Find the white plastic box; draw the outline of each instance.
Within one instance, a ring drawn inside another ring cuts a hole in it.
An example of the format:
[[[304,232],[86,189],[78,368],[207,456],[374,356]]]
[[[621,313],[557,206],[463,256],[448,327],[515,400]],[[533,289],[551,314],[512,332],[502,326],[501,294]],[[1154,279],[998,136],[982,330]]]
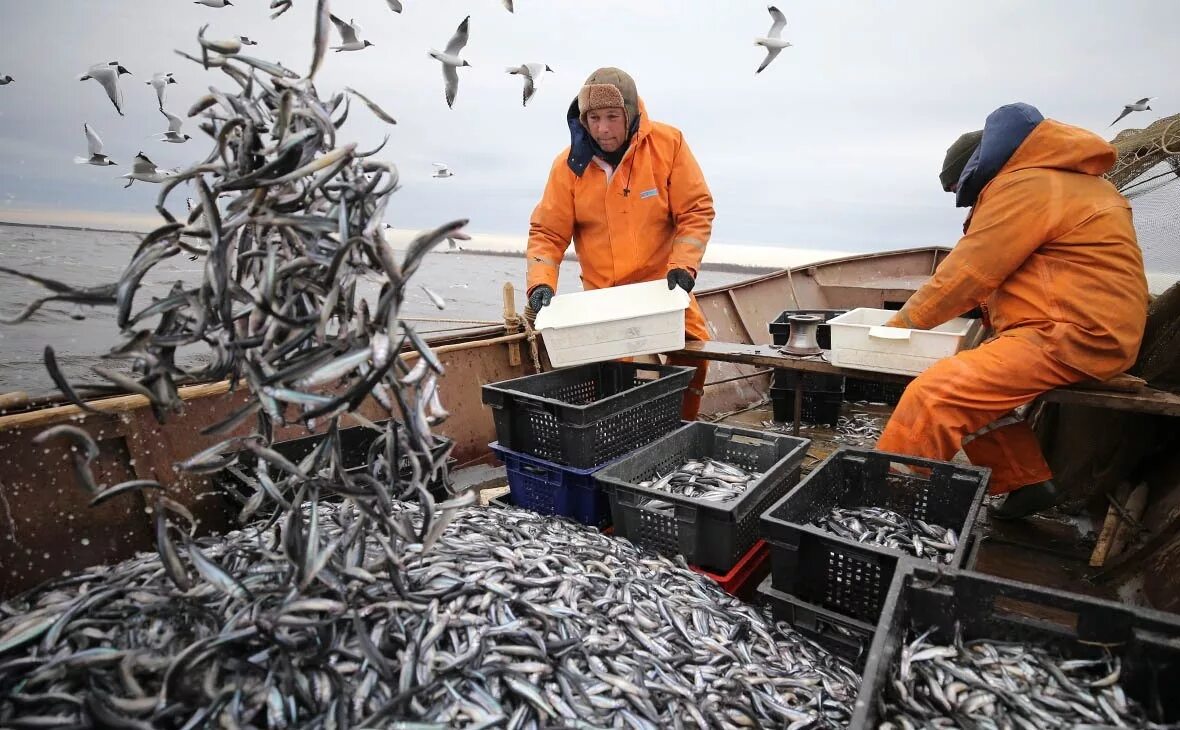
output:
[[[690,304],[689,294],[678,287],[669,291],[666,279],[655,281],[566,294],[554,297],[537,315],[535,326],[541,335],[553,367],[566,367],[607,360],[679,350],[684,347],[684,311]]]
[[[842,367],[898,374],[917,375],[939,360],[976,345],[982,332],[979,320],[956,318],[930,330],[887,327],[882,326],[897,312],[888,310],[857,308],[828,321],[831,337],[830,357],[832,364]]]

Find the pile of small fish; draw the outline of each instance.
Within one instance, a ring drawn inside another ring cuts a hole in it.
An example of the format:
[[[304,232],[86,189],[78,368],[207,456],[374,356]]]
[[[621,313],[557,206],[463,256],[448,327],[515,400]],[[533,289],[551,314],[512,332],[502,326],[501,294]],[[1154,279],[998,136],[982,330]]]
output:
[[[959,541],[954,530],[908,517],[894,511],[878,507],[844,508],[837,506],[828,514],[815,520],[814,525],[849,540],[907,552],[934,562],[952,563]]]
[[[168,222],[145,236],[119,281],[85,289],[37,277],[53,294],[28,306],[25,317],[47,300],[113,306],[124,339],[108,356],[130,364],[130,373],[101,369],[112,389],[145,396],[160,421],[181,408],[178,382],[227,380],[245,393],[239,410],[201,432],[211,439],[175,466],[182,474],[214,474],[232,467],[249,477],[253,488],[239,517],[245,528],[222,537],[200,537],[195,515],[152,478],[102,485],[91,468],[100,448],[82,424],[50,427],[35,439],[49,451],[67,448],[91,505],[139,491],[155,525],[156,552],[47,583],[0,605],[0,727],[162,727],[448,727],[803,727],[846,723],[858,677],[814,645],[773,625],[688,569],[576,524],[523,512],[473,509],[473,491],[436,504],[427,487],[446,479],[448,449],[431,431],[448,416],[437,395],[443,364],[399,312],[410,278],[430,249],[448,238],[464,238],[459,220],[418,236],[399,260],[383,238],[384,212],[398,181],[397,169],[337,139],[353,96],[384,120],[393,121],[366,97],[350,89],[324,101],[312,83],[326,53],[330,15],[327,0],[317,0],[312,62],[305,78],[277,64],[241,55],[235,45],[198,35],[201,57],[182,55],[227,74],[237,91],[213,88],[188,111],[215,143],[208,158],[164,181],[156,209]],[[144,276],[159,262],[184,253],[204,262],[202,282],[149,302],[137,294]],[[324,431],[318,446],[296,462],[273,449],[275,427],[294,423]],[[378,432],[363,469],[345,466],[340,431],[344,415]],[[697,474],[717,492],[737,493],[754,475],[713,463]],[[60,374],[52,348],[45,348],[46,365],[65,396],[89,414],[95,411]],[[179,221],[166,204],[181,184],[195,187],[198,203]],[[176,351],[197,346],[209,354],[198,370],[180,367]],[[370,398],[390,415],[382,427],[357,412]],[[382,282],[375,306],[357,292],[364,277]]]
[[[835,429],[835,436],[827,439],[836,443],[853,446],[874,447],[882,432],[884,418],[863,412],[854,411],[846,415],[839,416]],[[792,433],[792,424],[770,421],[762,421],[762,430],[784,433]],[[830,435],[832,430],[829,425],[801,423],[800,432],[813,431],[820,431]]]
[[[761,473],[746,470],[735,465],[709,458],[689,460],[674,470],[662,476],[657,473],[654,479],[638,482],[639,486],[701,501],[723,503],[731,501],[744,494],[750,483],[761,477]]]
[[[1119,683],[1121,668],[1119,658],[1070,659],[1023,641],[1010,642],[983,640],[963,641],[957,634],[952,645],[942,645],[927,641],[929,630],[901,649],[899,661],[891,669],[879,703],[880,728],[889,730],[934,727],[1006,728],[1163,727],[1147,721],[1144,710],[1134,699],[1127,697]]]
[[[324,537],[338,561],[315,560],[310,573],[289,583],[283,530],[260,523],[215,539],[202,537],[192,555],[206,580],[180,592],[166,577],[160,555],[150,554],[55,581],[0,606],[0,726],[217,727],[410,727],[536,727],[829,727],[847,723],[859,680],[855,672],[782,624],[777,626],[686,567],[575,523],[522,510],[472,507],[461,509],[433,545],[392,550],[365,503],[349,499],[302,512],[311,539]],[[416,507],[402,505],[415,527],[423,520]]]

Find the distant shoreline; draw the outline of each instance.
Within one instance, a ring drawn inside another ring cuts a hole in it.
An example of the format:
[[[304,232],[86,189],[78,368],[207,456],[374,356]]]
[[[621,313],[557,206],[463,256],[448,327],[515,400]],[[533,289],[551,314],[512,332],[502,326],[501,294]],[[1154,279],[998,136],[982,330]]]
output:
[[[93,232],[124,234],[140,236],[145,232],[126,229],[109,228],[16,222],[4,221],[0,220],[0,226]],[[703,271],[723,273],[743,273],[760,274],[778,271],[776,267],[723,263],[707,263],[702,266]],[[492,256],[523,258],[525,252],[469,248],[463,248],[462,253]],[[571,250],[564,258],[569,261],[577,261],[576,255]]]

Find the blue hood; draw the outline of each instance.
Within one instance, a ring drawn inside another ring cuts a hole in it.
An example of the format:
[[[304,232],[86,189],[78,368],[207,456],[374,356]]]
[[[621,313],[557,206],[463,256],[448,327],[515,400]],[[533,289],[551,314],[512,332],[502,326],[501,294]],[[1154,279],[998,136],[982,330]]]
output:
[[[997,108],[986,118],[981,141],[960,176],[956,200],[956,207],[971,207],[975,205],[981,191],[1004,166],[1029,135],[1045,117],[1034,107],[1023,103],[1014,103]]]
[[[567,122],[571,135],[570,150],[567,164],[577,177],[581,177],[594,156],[602,153],[600,149],[585,127],[581,122],[578,110],[578,99],[575,98],[567,111]],[[629,131],[629,139],[633,137],[639,126],[639,118],[637,114]]]

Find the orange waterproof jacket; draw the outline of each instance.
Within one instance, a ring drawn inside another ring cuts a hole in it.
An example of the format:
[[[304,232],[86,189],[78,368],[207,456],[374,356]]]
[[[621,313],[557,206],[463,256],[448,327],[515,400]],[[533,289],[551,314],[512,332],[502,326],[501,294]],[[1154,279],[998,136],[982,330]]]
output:
[[[1114,148],[1099,137],[1082,129],[1047,119],[1038,123],[978,196],[965,234],[928,282],[911,297],[896,318],[902,325],[928,329],[983,304],[998,336],[1021,337],[1033,342],[1059,361],[1097,379],[1106,379],[1127,369],[1136,359],[1144,330],[1148,300],[1146,278],[1128,201],[1101,175],[1111,168],[1118,156]]]
[[[579,176],[572,168],[571,148],[566,148],[553,163],[543,197],[531,216],[527,255],[527,290],[546,283],[556,291],[559,266],[572,239],[577,254],[585,290],[663,279],[671,268],[684,268],[696,275],[710,236],[714,214],[712,197],[697,163],[679,129],[649,120],[643,101],[639,100],[639,125],[617,169],[608,172],[608,166],[596,157]],[[691,338],[710,339],[695,297],[686,316],[686,332]]]

